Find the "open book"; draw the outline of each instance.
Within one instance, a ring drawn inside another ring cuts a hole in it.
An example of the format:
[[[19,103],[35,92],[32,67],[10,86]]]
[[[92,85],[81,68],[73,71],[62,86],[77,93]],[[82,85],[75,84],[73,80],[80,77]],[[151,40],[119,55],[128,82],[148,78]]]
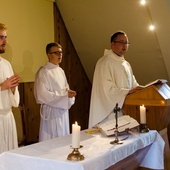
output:
[[[149,83],[144,86],[140,85],[138,86],[145,88],[152,85],[157,84],[167,83],[167,80],[163,79],[158,79]]]
[[[122,116],[118,117],[118,132],[120,133],[125,132],[134,128],[136,128],[140,125],[139,124],[136,120],[129,116],[127,115]],[[116,119],[113,119],[109,120],[105,122],[100,123],[97,125],[96,126],[100,129],[101,133],[105,136],[110,136],[114,135],[115,131],[116,123]]]

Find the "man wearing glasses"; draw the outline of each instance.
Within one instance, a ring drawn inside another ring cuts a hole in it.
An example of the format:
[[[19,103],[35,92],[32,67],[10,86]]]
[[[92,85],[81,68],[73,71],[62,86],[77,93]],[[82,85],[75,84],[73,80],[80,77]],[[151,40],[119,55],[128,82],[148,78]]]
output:
[[[59,65],[61,63],[62,59],[62,48],[60,44],[56,43],[49,43],[46,47],[46,53],[48,57],[49,61],[45,65],[40,68],[36,74],[35,78],[34,89],[34,93],[37,103],[41,104],[40,112],[41,118],[39,136],[39,141],[42,141],[66,135],[70,133],[69,126],[69,108],[74,104],[75,100],[76,92],[72,90],[70,90],[67,81],[64,71]]]
[[[94,73],[92,89],[91,98],[90,108],[89,123],[89,128],[90,128],[101,122],[111,118],[113,118],[114,115],[113,110],[117,103],[120,108],[123,106],[124,98],[125,100],[126,95],[135,91],[138,90],[139,86],[133,74],[132,69],[129,63],[124,59],[124,55],[127,51],[130,43],[129,44],[128,38],[125,32],[121,31],[118,31],[111,36],[111,49],[109,50],[105,50],[104,55],[104,56],[99,59],[96,65]]]

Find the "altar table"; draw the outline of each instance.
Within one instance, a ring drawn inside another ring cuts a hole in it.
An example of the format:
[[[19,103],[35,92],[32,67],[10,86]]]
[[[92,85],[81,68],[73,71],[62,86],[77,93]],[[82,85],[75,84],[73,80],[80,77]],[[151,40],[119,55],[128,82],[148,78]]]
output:
[[[141,149],[148,148],[146,153],[143,159],[140,163],[140,166],[153,169],[164,169],[164,141],[157,131],[152,130],[147,133],[131,135],[125,140],[123,140],[123,144],[119,145],[112,145],[109,143],[115,139],[115,137],[103,137],[100,133],[94,134],[86,134],[84,130],[81,133],[81,141],[80,143],[83,147],[79,149],[80,153],[84,155],[85,159],[81,161],[71,161],[67,160],[67,156],[73,151],[70,147],[71,141],[71,135],[69,135],[41,142],[16,149],[9,151],[0,154],[0,170],[104,170],[115,165]],[[123,139],[127,136],[120,136],[119,139]]]

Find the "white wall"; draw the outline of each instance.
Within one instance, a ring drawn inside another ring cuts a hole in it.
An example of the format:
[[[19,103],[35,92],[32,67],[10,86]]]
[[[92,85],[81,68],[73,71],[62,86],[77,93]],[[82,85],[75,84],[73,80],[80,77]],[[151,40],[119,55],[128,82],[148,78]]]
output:
[[[21,76],[21,82],[30,82],[34,81],[34,77],[36,72],[41,65],[45,64],[47,58],[45,52],[45,48],[46,44],[54,40],[54,23],[53,18],[54,20],[53,11],[53,0],[0,0],[1,11],[0,22],[6,24],[8,28],[8,44],[6,48],[6,53],[2,55],[5,58],[11,63],[15,72]]]

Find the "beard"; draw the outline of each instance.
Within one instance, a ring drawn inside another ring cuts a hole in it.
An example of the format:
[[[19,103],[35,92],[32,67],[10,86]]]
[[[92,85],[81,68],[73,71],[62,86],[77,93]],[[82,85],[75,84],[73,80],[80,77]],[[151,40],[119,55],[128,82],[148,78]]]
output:
[[[5,53],[5,49],[0,49],[0,54]]]
[[[0,54],[5,53],[5,48],[6,44],[2,44],[0,47]]]

